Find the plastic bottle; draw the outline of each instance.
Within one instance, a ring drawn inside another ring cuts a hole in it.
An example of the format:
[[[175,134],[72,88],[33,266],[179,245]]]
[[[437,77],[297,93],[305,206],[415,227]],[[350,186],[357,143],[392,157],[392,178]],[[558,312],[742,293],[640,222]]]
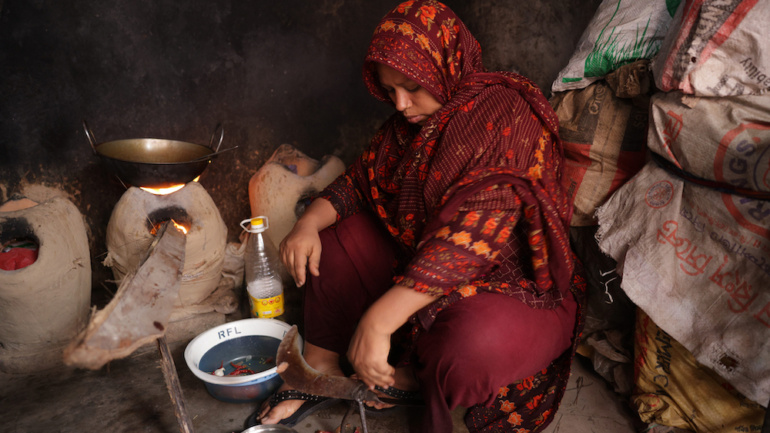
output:
[[[277,318],[284,313],[284,306],[283,285],[278,268],[278,259],[277,252],[272,244],[265,238],[263,232],[269,228],[267,216],[259,216],[241,221],[241,227],[249,233],[244,259],[246,288],[248,293],[251,313],[251,317],[266,318]]]

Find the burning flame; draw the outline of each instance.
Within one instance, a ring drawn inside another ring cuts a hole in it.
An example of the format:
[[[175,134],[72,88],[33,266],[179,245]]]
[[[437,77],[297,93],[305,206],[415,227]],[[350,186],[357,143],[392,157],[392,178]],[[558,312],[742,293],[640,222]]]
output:
[[[188,232],[188,230],[185,226],[178,223],[172,219],[171,222],[177,229],[185,234],[189,233]]]
[[[173,219],[169,221],[180,231],[187,235],[189,228],[182,224],[178,223]],[[162,222],[155,223],[149,233],[153,236],[157,236],[160,229],[165,221],[160,221]]]
[[[167,195],[177,191],[183,188],[186,184],[180,184],[178,185],[174,185],[170,187],[160,188],[139,187],[143,190],[156,195]],[[201,178],[199,176],[192,180],[192,182],[196,182]]]

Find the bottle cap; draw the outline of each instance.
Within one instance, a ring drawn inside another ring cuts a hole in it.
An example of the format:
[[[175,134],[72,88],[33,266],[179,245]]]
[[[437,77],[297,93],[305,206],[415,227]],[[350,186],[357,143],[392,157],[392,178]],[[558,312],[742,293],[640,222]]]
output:
[[[240,225],[246,231],[252,233],[257,233],[262,232],[269,227],[268,220],[267,216],[258,216],[253,218],[247,219],[242,221]]]

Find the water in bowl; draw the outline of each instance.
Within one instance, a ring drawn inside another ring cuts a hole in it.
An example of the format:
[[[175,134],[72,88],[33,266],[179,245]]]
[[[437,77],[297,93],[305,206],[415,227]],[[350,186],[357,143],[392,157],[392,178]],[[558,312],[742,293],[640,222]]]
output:
[[[233,376],[237,366],[242,366],[251,370],[255,373],[265,371],[275,366],[275,357],[281,340],[273,337],[249,335],[225,341],[214,346],[203,355],[197,367],[203,372],[212,373],[220,367],[224,368],[224,376]]]

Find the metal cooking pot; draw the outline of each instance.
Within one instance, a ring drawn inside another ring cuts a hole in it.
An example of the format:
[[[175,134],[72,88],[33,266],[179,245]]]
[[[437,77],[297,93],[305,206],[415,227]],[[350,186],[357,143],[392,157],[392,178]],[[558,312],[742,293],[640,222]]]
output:
[[[149,138],[117,140],[97,144],[93,134],[84,119],[83,126],[87,137],[94,152],[102,161],[122,182],[140,187],[162,188],[187,183],[200,176],[214,157],[227,151],[237,149],[237,146],[219,151],[224,135],[224,131],[221,125],[217,125],[208,146],[181,141]],[[214,142],[219,134],[218,143],[214,149]]]

